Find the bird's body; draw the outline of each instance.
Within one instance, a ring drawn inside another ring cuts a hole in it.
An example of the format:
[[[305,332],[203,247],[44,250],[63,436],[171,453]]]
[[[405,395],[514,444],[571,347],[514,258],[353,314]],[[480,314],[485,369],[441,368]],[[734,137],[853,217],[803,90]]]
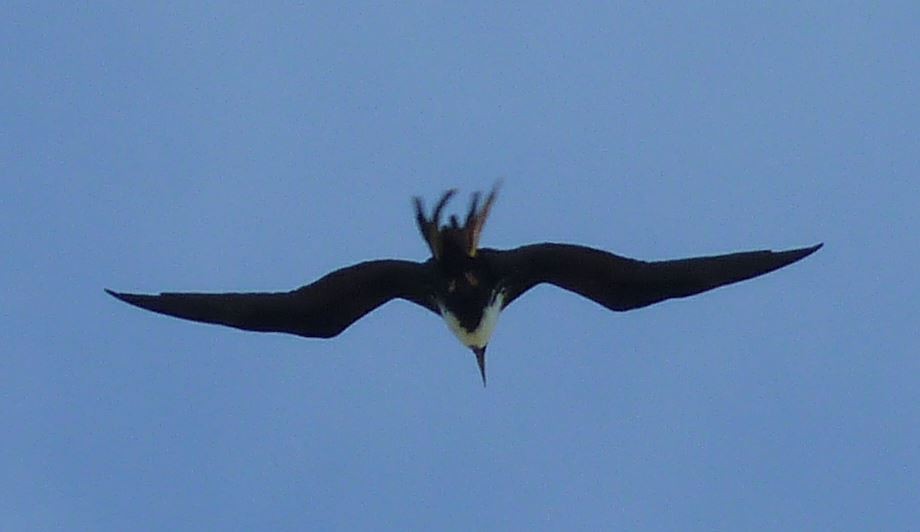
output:
[[[480,235],[497,193],[494,188],[481,208],[476,193],[463,224],[453,215],[449,224],[441,224],[441,213],[455,191],[445,192],[430,218],[426,216],[420,199],[415,199],[417,224],[433,256],[426,261],[378,260],[365,262],[337,270],[295,291],[274,293],[164,293],[152,296],[107,291],[116,298],[144,309],[194,321],[212,323],[261,332],[283,332],[308,337],[333,338],[358,319],[388,301],[398,298],[412,302],[440,315],[457,338],[474,352],[485,385],[485,351],[502,310],[532,287],[542,283],[552,284],[583,296],[611,310],[622,311],[643,307],[663,300],[685,297],[767,273],[802,259],[819,249],[821,245],[779,252],[753,251],[714,256],[655,262],[645,262],[578,245],[550,243],[527,245],[505,251],[478,247]]]

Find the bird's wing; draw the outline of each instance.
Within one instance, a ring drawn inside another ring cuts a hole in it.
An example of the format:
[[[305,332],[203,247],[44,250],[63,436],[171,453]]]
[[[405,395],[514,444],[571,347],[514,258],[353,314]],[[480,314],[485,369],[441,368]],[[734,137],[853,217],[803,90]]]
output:
[[[505,306],[537,284],[549,283],[581,295],[614,311],[624,311],[639,308],[668,299],[685,297],[758,276],[780,268],[802,259],[819,249],[822,245],[777,252],[764,250],[666,261],[648,262],[618,256],[604,251],[576,245],[541,243],[504,251],[490,250],[489,256],[495,270],[506,282]]]
[[[437,313],[437,308],[430,297],[429,264],[397,260],[379,260],[360,263],[333,272],[308,285],[289,292],[267,293],[162,293],[158,295],[146,295],[122,293],[106,290],[111,295],[132,305],[148,310],[189,320],[224,325],[246,330],[265,332],[283,332],[302,336],[327,338],[335,336],[361,317],[383,304],[395,298],[405,299]]]

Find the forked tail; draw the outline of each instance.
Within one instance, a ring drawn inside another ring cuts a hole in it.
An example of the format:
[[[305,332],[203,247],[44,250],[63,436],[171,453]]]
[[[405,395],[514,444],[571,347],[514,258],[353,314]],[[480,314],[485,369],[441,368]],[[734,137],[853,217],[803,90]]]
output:
[[[475,192],[472,196],[470,206],[462,227],[456,215],[451,215],[449,224],[441,224],[442,213],[448,202],[456,193],[457,189],[451,189],[445,192],[436,205],[430,218],[426,217],[423,203],[420,197],[414,197],[414,202],[417,222],[422,235],[435,258],[440,259],[445,253],[445,242],[453,243],[457,241],[465,254],[473,258],[476,254],[482,231],[498,192],[500,182],[496,182],[480,209],[479,203],[481,196],[480,192]]]

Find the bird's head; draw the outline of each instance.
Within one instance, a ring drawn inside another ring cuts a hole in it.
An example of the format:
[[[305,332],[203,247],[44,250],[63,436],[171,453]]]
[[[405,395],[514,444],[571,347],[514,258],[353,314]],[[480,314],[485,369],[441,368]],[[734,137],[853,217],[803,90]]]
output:
[[[485,365],[485,353],[489,341],[497,323],[501,308],[503,295],[499,293],[495,301],[491,304],[465,315],[446,306],[443,303],[439,304],[441,314],[448,327],[458,339],[462,343],[473,351],[476,357],[484,386],[486,382]]]

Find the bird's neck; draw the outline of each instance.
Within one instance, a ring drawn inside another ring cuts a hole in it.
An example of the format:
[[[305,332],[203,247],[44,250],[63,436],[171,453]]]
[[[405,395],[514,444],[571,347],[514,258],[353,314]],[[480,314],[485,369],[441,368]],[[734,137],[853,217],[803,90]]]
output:
[[[470,328],[469,320],[462,319],[453,311],[442,302],[438,303],[441,315],[451,332],[466,346],[481,348],[487,345],[496,326],[504,300],[504,295],[503,291],[497,291],[488,303],[482,310],[479,322]]]

